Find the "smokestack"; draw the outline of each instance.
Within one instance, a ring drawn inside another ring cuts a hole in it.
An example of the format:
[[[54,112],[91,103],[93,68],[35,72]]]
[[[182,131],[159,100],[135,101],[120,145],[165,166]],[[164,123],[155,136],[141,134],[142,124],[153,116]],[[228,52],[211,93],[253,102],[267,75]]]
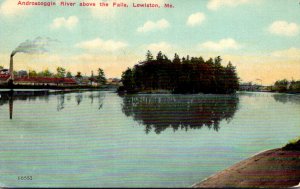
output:
[[[13,80],[14,80],[13,66],[13,57],[15,54],[13,51],[10,57],[10,69],[9,67],[10,79]]]

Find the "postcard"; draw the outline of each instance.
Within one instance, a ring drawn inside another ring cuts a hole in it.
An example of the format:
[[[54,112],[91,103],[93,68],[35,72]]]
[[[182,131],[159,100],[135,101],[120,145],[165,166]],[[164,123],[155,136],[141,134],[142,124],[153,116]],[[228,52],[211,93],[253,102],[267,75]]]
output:
[[[243,187],[292,187],[300,184],[300,95],[300,0],[77,0],[0,0],[0,188],[27,187],[161,187],[165,188],[180,187],[206,187],[210,188]]]

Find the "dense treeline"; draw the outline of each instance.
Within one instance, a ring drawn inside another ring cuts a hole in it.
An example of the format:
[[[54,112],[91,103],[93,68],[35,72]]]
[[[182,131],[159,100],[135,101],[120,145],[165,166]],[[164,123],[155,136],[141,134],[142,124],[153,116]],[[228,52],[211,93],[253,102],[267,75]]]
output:
[[[274,86],[272,88],[273,91],[281,92],[285,92],[300,93],[300,80],[296,81],[292,80],[293,81],[289,81],[285,79],[281,80],[279,80],[275,82]]]
[[[128,68],[122,75],[123,87],[119,89],[131,92],[154,90],[158,90],[162,89],[171,91],[173,93],[234,93],[238,88],[238,79],[235,68],[230,61],[226,67],[221,65],[222,60],[220,56],[213,59],[211,58],[206,61],[201,57],[188,57],[190,56],[180,58],[176,53],[172,61],[168,57],[160,52],[157,55],[155,60],[149,50],[146,55],[146,60],[134,66],[132,69]]]

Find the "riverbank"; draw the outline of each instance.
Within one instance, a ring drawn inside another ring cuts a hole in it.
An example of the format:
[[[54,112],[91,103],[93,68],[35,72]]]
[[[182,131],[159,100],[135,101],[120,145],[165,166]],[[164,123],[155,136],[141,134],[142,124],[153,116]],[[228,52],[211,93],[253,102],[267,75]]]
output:
[[[258,154],[253,156],[234,165],[204,180],[199,183],[193,185],[192,187],[197,188],[265,188],[282,188],[293,187],[298,185],[300,181],[300,150],[281,148],[270,150]]]

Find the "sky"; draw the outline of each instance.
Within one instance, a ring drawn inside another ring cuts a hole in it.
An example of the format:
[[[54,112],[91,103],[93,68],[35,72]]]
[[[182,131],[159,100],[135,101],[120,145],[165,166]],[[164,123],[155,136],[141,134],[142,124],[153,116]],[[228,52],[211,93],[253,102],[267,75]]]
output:
[[[63,2],[76,2],[75,6],[71,7],[61,6],[18,6],[18,0],[0,0],[0,65],[8,68],[10,55],[22,42],[36,39],[37,37],[48,38],[53,41],[46,47],[47,51],[27,52],[17,53],[14,57],[14,66],[16,70],[33,70],[41,71],[49,68],[53,73],[59,65],[74,74],[79,71],[84,75],[90,75],[93,70],[95,74],[98,68],[102,68],[107,78],[114,77],[120,78],[123,71],[145,59],[145,55],[148,49],[155,55],[160,50],[172,60],[176,52],[182,57],[188,55],[197,57],[201,56],[207,59],[211,57],[221,56],[223,60],[222,64],[226,65],[230,60],[235,67],[242,82],[250,82],[269,85],[280,79],[300,80],[300,0],[122,0],[72,0],[67,0]],[[162,8],[132,8],[133,3],[158,3]],[[110,7],[80,7],[79,2],[93,3],[108,2]],[[113,2],[128,4],[128,8],[120,7],[112,7]],[[173,4],[174,8],[163,8],[165,3]],[[29,0],[33,2],[52,2],[49,0]],[[52,0],[58,4],[62,1]]]

